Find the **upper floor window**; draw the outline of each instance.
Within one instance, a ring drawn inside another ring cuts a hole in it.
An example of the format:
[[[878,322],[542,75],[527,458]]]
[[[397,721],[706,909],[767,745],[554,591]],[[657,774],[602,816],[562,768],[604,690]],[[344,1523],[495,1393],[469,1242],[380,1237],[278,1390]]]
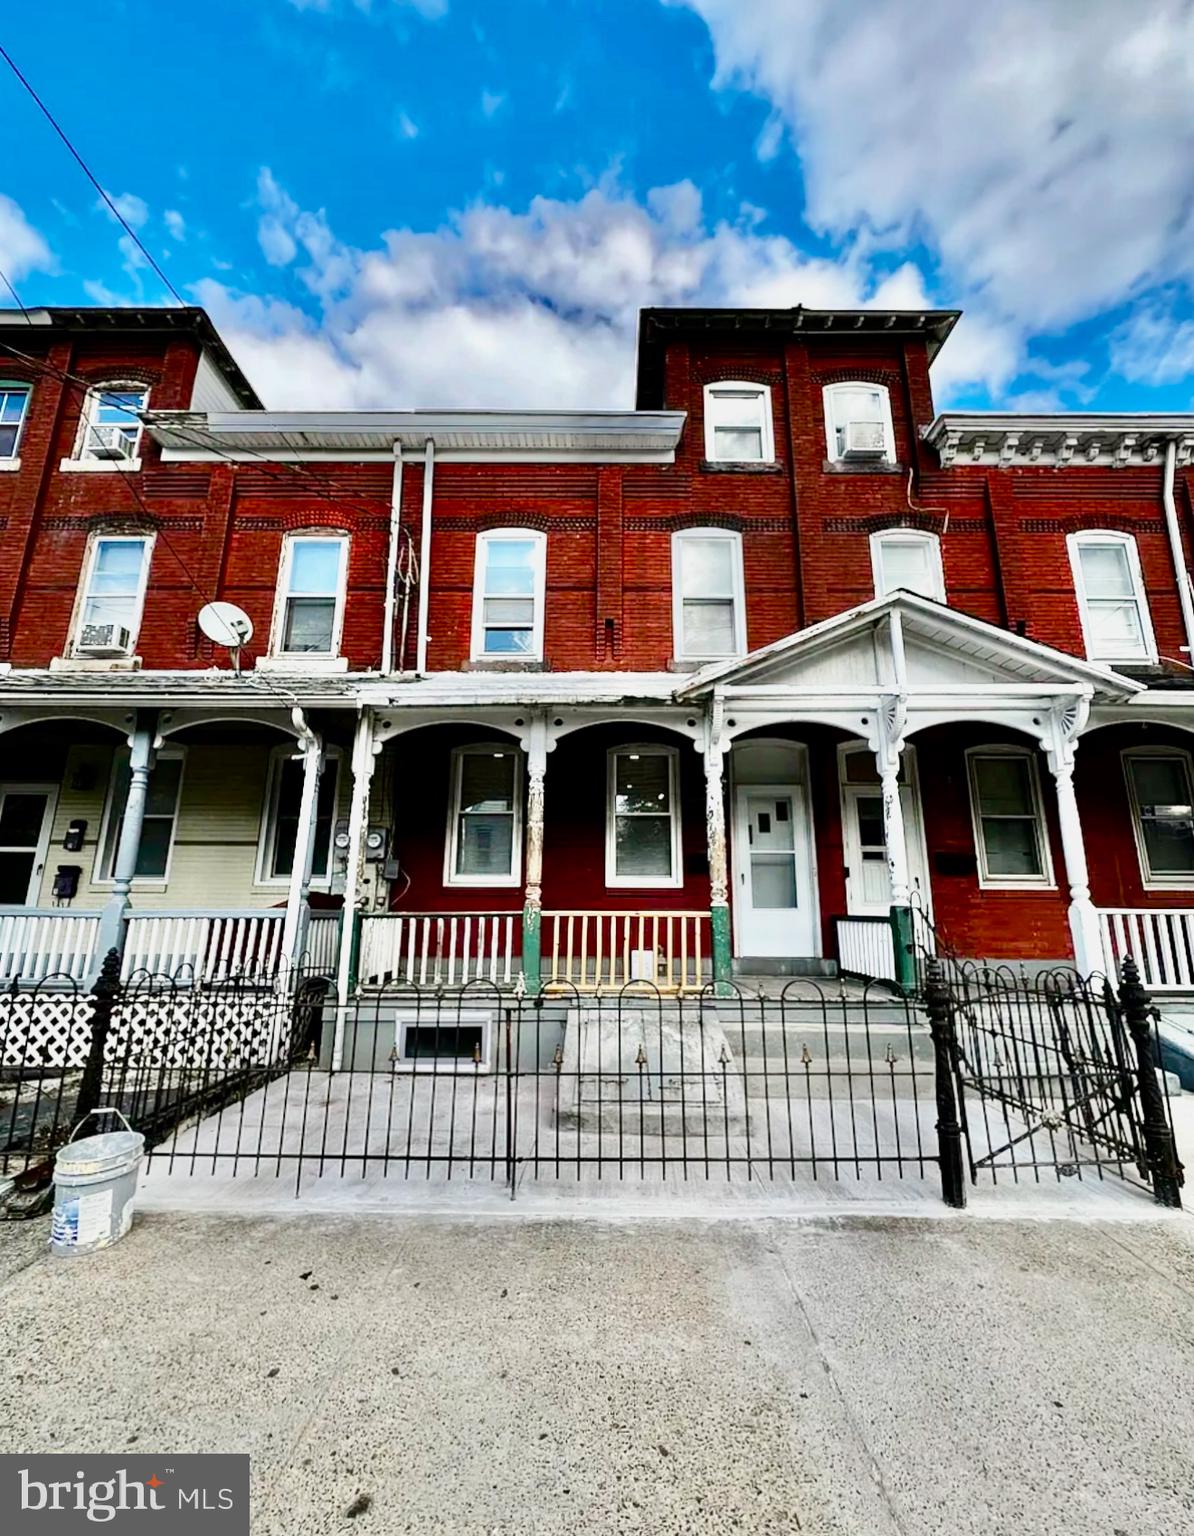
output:
[[[1070,535],[1068,542],[1087,653],[1091,660],[1110,662],[1156,661],[1157,655],[1136,543],[1132,535],[1091,530]]]
[[[671,747],[648,745],[611,749],[608,758],[606,884],[610,887],[678,887],[682,882],[677,752]]]
[[[521,865],[521,753],[513,744],[500,742],[471,745],[455,749],[452,756],[448,843],[446,853],[445,883],[451,885],[509,886],[519,883]]]
[[[985,886],[1011,888],[1029,885],[1052,885],[1052,875],[1035,758],[1027,749],[995,747],[970,750],[967,754],[976,845],[981,883]]]
[[[18,455],[21,435],[31,395],[29,386],[16,383],[7,383],[0,381],[0,463],[15,461]]]
[[[1124,752],[1123,756],[1143,877],[1147,885],[1188,887],[1194,884],[1194,791],[1189,754],[1175,749],[1136,749]]]
[[[709,461],[734,462],[771,462],[775,458],[770,389],[764,385],[742,382],[727,381],[706,385],[704,392],[705,457]]]
[[[343,618],[348,539],[342,535],[291,535],[285,541],[279,578],[278,607],[275,623],[275,652],[284,655],[338,655]]]
[[[167,880],[178,815],[184,753],[180,747],[166,747],[158,751],[149,775],[142,827],[134,878],[158,881]],[[126,749],[115,758],[100,838],[100,857],[96,879],[107,882],[113,879],[131,778],[129,755]]]
[[[745,649],[745,619],[741,537],[737,533],[716,529],[690,529],[674,533],[672,543],[673,621],[675,657],[689,660],[705,660],[741,654]]]
[[[92,388],[85,396],[75,454],[75,460],[89,464],[111,464],[117,467],[128,467],[138,463],[142,432],[140,413],[148,407],[149,389],[140,384],[114,382]]]
[[[828,458],[833,461],[861,462],[874,461],[894,462],[894,439],[889,392],[885,387],[861,382],[848,382],[828,386],[823,390]]]
[[[946,597],[939,538],[931,533],[905,529],[894,529],[871,535],[871,555],[875,594],[878,599],[898,590],[905,590],[942,602]]]
[[[501,529],[479,534],[476,545],[471,651],[473,660],[488,659],[542,660],[546,535],[527,529]]]
[[[74,648],[76,655],[99,657],[118,657],[130,655],[136,644],[145,596],[152,544],[152,538],[142,535],[101,535],[93,537],[85,562]]]
[[[286,884],[291,877],[299,828],[304,772],[304,757],[293,746],[282,745],[272,752],[258,865],[258,884]],[[317,794],[312,869],[312,879],[317,883],[326,883],[330,867],[333,831],[338,794],[339,752],[332,747],[324,756]]]

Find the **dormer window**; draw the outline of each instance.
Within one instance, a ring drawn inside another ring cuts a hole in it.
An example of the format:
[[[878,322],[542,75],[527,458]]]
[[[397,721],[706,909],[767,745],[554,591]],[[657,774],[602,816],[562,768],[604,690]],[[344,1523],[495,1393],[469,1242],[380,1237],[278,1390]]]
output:
[[[1091,660],[1109,663],[1150,663],[1158,659],[1136,543],[1132,535],[1106,531],[1084,531],[1070,536],[1068,542],[1087,653]]]
[[[935,534],[909,529],[891,529],[872,535],[870,540],[875,596],[880,599],[895,591],[904,590],[941,602],[946,602],[945,586],[939,540]]]
[[[889,392],[885,387],[862,382],[846,382],[827,386],[824,391],[827,455],[830,461],[864,465],[895,462],[894,441]]]
[[[148,407],[149,389],[142,384],[115,382],[96,386],[89,391],[84,401],[73,462],[68,461],[73,467],[135,470],[141,468],[139,455],[142,433],[140,414]]]
[[[773,462],[775,455],[770,390],[767,386],[748,382],[726,381],[707,385],[704,391],[705,458],[711,462]]]

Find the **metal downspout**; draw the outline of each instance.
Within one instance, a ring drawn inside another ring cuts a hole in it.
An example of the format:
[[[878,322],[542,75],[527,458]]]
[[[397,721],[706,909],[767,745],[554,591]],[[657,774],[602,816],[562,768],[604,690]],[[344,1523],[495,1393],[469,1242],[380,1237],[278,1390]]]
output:
[[[1171,437],[1166,445],[1162,496],[1166,526],[1177,582],[1186,644],[1185,649],[1190,664],[1194,666],[1194,605],[1178,520],[1174,494],[1176,462],[1176,441]]]
[[[420,555],[416,663],[417,674],[426,675],[427,661],[431,539],[435,447],[433,439],[428,438],[425,447],[423,489],[420,538]]]
[[[384,622],[382,642],[381,669],[384,675],[393,671],[394,634],[397,600],[396,588],[403,487],[403,463],[401,442],[393,443],[394,461],[385,593]]]

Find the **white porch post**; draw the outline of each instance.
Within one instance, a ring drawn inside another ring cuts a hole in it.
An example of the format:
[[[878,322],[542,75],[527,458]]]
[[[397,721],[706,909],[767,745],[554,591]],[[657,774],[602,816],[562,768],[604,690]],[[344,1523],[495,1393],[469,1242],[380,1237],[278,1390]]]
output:
[[[283,931],[282,950],[283,963],[292,969],[297,967],[305,950],[309,921],[308,898],[312,875],[319,784],[322,768],[322,742],[295,710],[295,724],[302,732],[303,775],[298,821]]]
[[[522,920],[522,973],[526,991],[533,996],[541,990],[541,931],[546,759],[548,749],[546,712],[541,712],[532,718],[526,743],[527,759],[527,782],[524,909]]]
[[[724,796],[724,760],[730,744],[723,735],[724,706],[720,699],[714,697],[707,717],[704,747],[707,853],[709,863],[711,955],[715,992],[719,995],[728,992],[732,974],[732,950],[728,896],[729,885]]]
[[[881,699],[873,747],[881,788],[884,833],[890,889],[890,915],[896,980],[902,986],[911,986],[915,979],[915,959],[912,949],[914,940],[911,909],[911,891],[906,834],[899,780],[906,716],[906,702],[902,693],[884,695]]]
[[[101,914],[97,939],[96,963],[101,965],[107,953],[114,948],[123,953],[125,932],[125,919],[130,903],[130,892],[138,861],[147,797],[148,783],[155,759],[157,720],[156,711],[138,711],[135,718],[135,727],[128,739],[130,751],[130,780],[113,867],[113,891]]]
[[[338,968],[336,1024],[331,1068],[338,1071],[342,1064],[345,1021],[358,941],[358,917],[357,906],[364,841],[368,818],[371,783],[380,742],[375,744],[373,737],[373,718],[370,710],[363,710],[357,724],[352,757],[352,790],[348,834],[347,860]]]
[[[1073,770],[1078,734],[1085,723],[1089,710],[1089,699],[1073,697],[1057,701],[1051,712],[1050,733],[1045,743],[1046,758],[1054,781],[1060,836],[1070,897],[1068,914],[1076,968],[1084,977],[1105,968],[1097,913],[1091,900],[1088,865],[1080,816],[1073,784]]]

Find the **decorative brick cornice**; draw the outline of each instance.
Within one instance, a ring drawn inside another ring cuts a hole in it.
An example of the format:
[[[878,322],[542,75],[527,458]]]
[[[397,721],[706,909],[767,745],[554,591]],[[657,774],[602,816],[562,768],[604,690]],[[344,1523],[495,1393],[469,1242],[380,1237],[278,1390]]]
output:
[[[1019,525],[1020,531],[1031,534],[1066,534],[1088,530],[1105,530],[1136,534],[1140,533],[1161,534],[1165,532],[1161,518],[1132,516],[1111,512],[1099,511],[1062,517],[1021,519]]]
[[[502,512],[481,512],[470,515],[435,516],[434,527],[437,531],[474,533],[503,528],[523,528],[546,533],[588,532],[597,528],[597,517],[588,515],[572,516],[506,506]]]
[[[824,388],[832,385],[858,382],[873,384],[893,391],[899,387],[900,376],[897,370],[881,367],[864,366],[856,368],[841,367],[825,371],[813,370],[811,376],[813,382],[817,387]]]
[[[825,520],[823,527],[826,533],[869,534],[902,528],[937,533],[942,531],[944,518],[936,515],[905,511],[879,514],[860,518],[832,517]],[[980,534],[987,531],[986,520],[979,518],[950,518],[949,532]]]
[[[718,528],[743,534],[756,533],[786,533],[791,531],[790,520],[780,517],[756,517],[718,511],[690,511],[684,513],[651,515],[643,514],[626,517],[626,529],[635,532],[674,532],[705,527]]]

